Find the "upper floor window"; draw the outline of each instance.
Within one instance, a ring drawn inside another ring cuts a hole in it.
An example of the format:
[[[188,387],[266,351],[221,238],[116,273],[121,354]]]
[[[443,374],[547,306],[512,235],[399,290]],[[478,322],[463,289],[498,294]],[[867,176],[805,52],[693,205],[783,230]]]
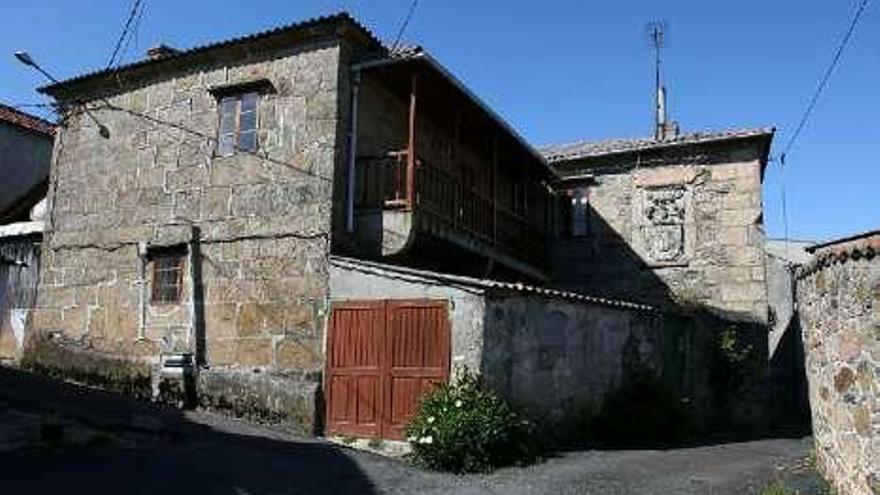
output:
[[[233,154],[237,150],[254,152],[258,150],[257,129],[257,116],[260,94],[256,91],[229,95],[221,98],[219,104],[219,116],[220,120],[218,142],[218,154],[225,156]]]
[[[572,238],[579,238],[586,237],[589,233],[589,212],[588,189],[584,187],[568,190],[568,197],[570,202],[569,213],[569,233]]]

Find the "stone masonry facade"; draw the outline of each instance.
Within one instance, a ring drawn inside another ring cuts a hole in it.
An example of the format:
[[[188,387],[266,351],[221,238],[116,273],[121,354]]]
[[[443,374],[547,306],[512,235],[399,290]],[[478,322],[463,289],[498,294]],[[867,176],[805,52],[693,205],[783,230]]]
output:
[[[192,355],[199,404],[259,419],[290,422],[305,434],[321,430],[327,313],[338,294],[331,293],[331,253],[352,252],[358,240],[347,228],[350,153],[355,82],[350,69],[371,57],[394,61],[376,39],[344,13],[183,52],[158,53],[156,59],[76,78],[43,89],[62,104],[62,124],[56,137],[48,190],[49,213],[44,234],[37,303],[29,318],[24,366],[153,398],[163,394],[162,369],[168,359]],[[532,179],[531,188],[560,185],[562,192],[578,176],[589,175],[590,234],[581,239],[547,238],[555,250],[547,283],[575,291],[635,300],[664,308],[697,305],[744,321],[767,323],[767,301],[761,217],[761,181],[771,132],[697,143],[683,143],[606,156],[551,162],[563,178],[559,184]],[[255,114],[256,150],[221,151],[222,98],[237,94],[235,132],[244,126],[243,94],[258,94]],[[383,92],[364,81],[363,153],[376,153],[403,145],[381,136]],[[427,156],[438,156],[454,139],[419,123]],[[547,195],[547,211],[535,207],[536,216],[553,225],[555,212]],[[511,201],[530,193],[499,181]],[[507,164],[501,146],[494,159]]]
[[[762,171],[765,164],[764,148],[769,132],[754,139],[720,140],[714,143],[666,145],[656,143],[641,151],[554,162],[565,182],[562,187],[586,187],[590,209],[588,234],[580,239],[563,238],[557,245],[555,262],[560,282],[567,288],[618,297],[626,297],[667,307],[697,306],[719,313],[731,319],[766,323],[768,315],[762,215]]]
[[[344,163],[346,109],[340,97],[347,73],[339,59],[351,56],[349,42],[338,35],[338,24],[329,22],[280,47],[253,43],[246,49],[221,50],[190,63],[131,79],[108,79],[69,94],[56,90],[56,98],[69,104],[55,151],[50,187],[51,217],[45,236],[38,303],[30,323],[31,361],[44,366],[59,366],[56,350],[105,357],[110,362],[140,363],[140,370],[155,369],[164,354],[192,353],[204,368],[199,377],[204,405],[236,409],[237,413],[276,419],[295,410],[303,430],[311,429],[323,365],[323,320],[326,309],[333,202],[340,196],[333,183]],[[258,102],[258,151],[221,156],[217,153],[218,101],[212,90],[255,81],[267,85]],[[179,303],[155,305],[151,299],[153,264],[151,253],[172,249],[184,254]],[[102,138],[92,120],[74,103],[84,100],[111,135]]]
[[[824,475],[835,484],[839,492],[851,495],[880,495],[880,234],[874,234],[823,246],[815,250],[815,260],[803,268],[798,275],[798,307],[802,326],[817,462]]]

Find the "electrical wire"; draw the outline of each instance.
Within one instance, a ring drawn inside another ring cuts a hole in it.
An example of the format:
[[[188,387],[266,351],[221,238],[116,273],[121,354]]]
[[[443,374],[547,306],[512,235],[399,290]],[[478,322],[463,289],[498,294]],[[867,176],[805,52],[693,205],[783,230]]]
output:
[[[785,174],[787,156],[799,138],[829,81],[840,61],[867,6],[868,0],[861,1],[829,65],[820,81],[801,118],[779,156],[781,200],[784,236],[787,242],[789,235],[789,226],[787,208],[786,179]],[[788,243],[785,247],[787,253]]]
[[[146,3],[142,3],[138,12],[132,25],[131,32],[124,44],[119,59],[120,63],[126,59],[132,44],[134,41],[136,51],[139,47],[139,31],[141,22],[145,11]]]
[[[395,51],[398,47],[400,41],[413,15],[418,3],[418,0],[413,0],[410,6],[407,14],[402,23],[393,43],[391,47],[391,52]]]
[[[812,97],[807,107],[794,132],[789,139],[780,156],[780,160],[783,166],[785,165],[785,158],[794,145],[806,124],[830,78],[841,59],[844,51],[848,45],[858,23],[868,3],[868,0],[862,0],[842,40],[837,49],[831,62]]]
[[[123,43],[128,36],[133,22],[139,9],[140,9],[143,0],[135,0],[125,23],[122,31],[116,43],[113,51],[107,65],[107,69],[111,67],[116,63],[118,55],[123,45]]]

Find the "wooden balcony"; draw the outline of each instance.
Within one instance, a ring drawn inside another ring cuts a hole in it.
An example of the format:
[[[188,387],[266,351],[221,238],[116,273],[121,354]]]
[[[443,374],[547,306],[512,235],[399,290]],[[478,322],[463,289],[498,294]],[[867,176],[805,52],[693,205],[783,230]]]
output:
[[[356,204],[359,210],[401,211],[414,213],[412,224],[415,231],[426,231],[488,256],[500,254],[533,267],[541,267],[544,263],[545,240],[543,231],[531,225],[526,217],[519,215],[495,201],[490,195],[465,185],[453,173],[419,159],[414,162],[415,171],[410,182],[407,173],[408,160],[407,151],[394,151],[384,156],[360,158],[357,164],[359,189]]]

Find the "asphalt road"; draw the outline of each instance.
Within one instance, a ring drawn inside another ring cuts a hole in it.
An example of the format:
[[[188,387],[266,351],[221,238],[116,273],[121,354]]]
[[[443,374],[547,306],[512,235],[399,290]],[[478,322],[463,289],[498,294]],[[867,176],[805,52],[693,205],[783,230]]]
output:
[[[171,410],[150,410],[152,406],[126,401],[116,396],[47,383],[24,381],[0,371],[0,448],[5,430],[14,442],[0,449],[0,483],[3,493],[20,494],[86,493],[91,494],[167,494],[171,493],[252,495],[305,494],[682,494],[741,495],[755,493],[778,478],[809,480],[811,475],[792,470],[810,449],[809,440],[778,439],[670,450],[588,451],[563,453],[527,468],[506,468],[489,475],[456,476],[419,470],[401,461],[317,440],[297,439],[275,429],[257,426],[207,413],[182,413]],[[79,431],[80,442],[49,448],[37,441],[25,442],[28,430],[37,436],[48,410],[61,417],[69,432]],[[103,442],[88,442],[98,431]]]
[[[146,443],[133,447],[100,446],[63,448],[59,450],[25,449],[0,455],[0,478],[5,493],[51,494],[64,493],[127,493],[148,494],[169,493],[257,495],[262,494],[411,494],[743,494],[756,493],[781,475],[780,466],[791,466],[807,452],[808,442],[797,440],[771,440],[663,451],[593,451],[565,453],[530,467],[504,469],[490,475],[455,476],[421,471],[403,462],[318,441],[293,440],[273,431],[261,432],[256,428],[235,427],[187,438]]]

